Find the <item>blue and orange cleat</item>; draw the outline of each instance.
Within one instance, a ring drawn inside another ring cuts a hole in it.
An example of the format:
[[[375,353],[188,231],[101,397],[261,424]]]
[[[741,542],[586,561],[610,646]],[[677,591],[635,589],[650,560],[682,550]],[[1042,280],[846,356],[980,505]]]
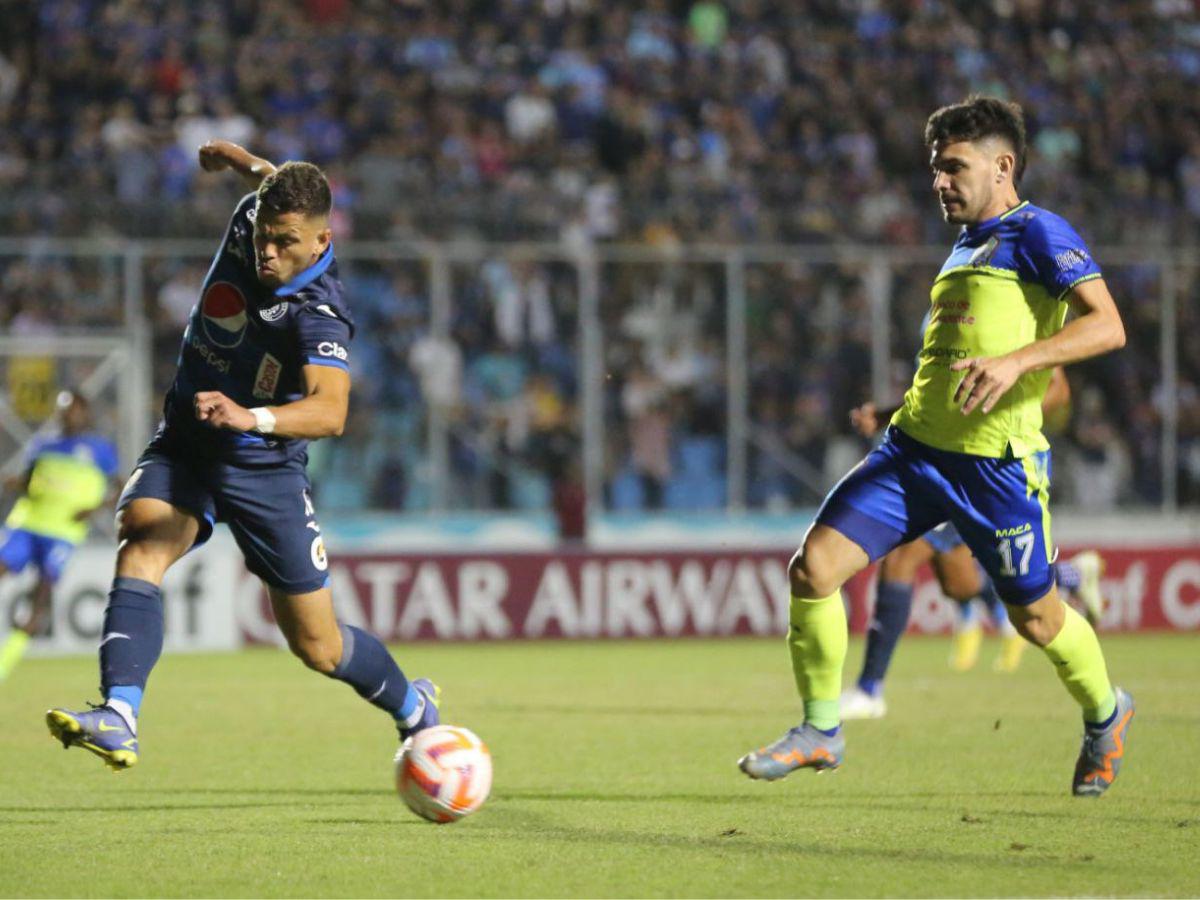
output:
[[[1073,777],[1072,789],[1075,796],[1098,797],[1109,788],[1119,773],[1126,747],[1129,726],[1135,713],[1135,707],[1131,696],[1119,686],[1114,691],[1116,698],[1116,710],[1111,724],[1100,733],[1085,727],[1085,733]]]
[[[52,737],[60,741],[65,749],[74,746],[80,746],[102,758],[115,772],[127,769],[138,762],[138,739],[121,715],[108,706],[98,706],[86,712],[74,712],[59,708],[49,710],[45,717]]]
[[[811,768],[818,772],[835,769],[840,766],[844,758],[845,740],[840,730],[831,736],[806,723],[790,730],[774,743],[747,754],[738,761],[739,768],[751,778],[771,781],[780,779],[800,768]]]
[[[438,724],[440,720],[439,712],[441,689],[429,679],[419,678],[411,682],[413,688],[422,695],[425,701],[424,707],[420,718],[415,725],[409,726],[402,722],[397,723],[401,741],[420,731]]]

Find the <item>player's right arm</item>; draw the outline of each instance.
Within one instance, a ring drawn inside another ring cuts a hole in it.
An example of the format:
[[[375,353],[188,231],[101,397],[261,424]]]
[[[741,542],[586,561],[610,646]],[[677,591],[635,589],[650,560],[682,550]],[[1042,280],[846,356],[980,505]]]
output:
[[[312,440],[342,435],[348,413],[351,380],[348,370],[321,365],[307,365],[302,368],[306,395],[298,400],[277,406],[258,408],[269,416],[270,427],[265,431],[255,412],[240,405],[220,392],[197,392],[194,397],[196,419],[215,427],[240,432],[256,431],[280,437]]]
[[[204,171],[215,172],[231,169],[239,174],[251,189],[256,190],[264,178],[275,172],[276,168],[269,160],[255,156],[241,146],[221,139],[207,142],[199,148],[199,162]]]
[[[1026,373],[1081,361],[1123,347],[1125,343],[1125,331],[1118,309],[1103,279],[1097,277],[1072,287],[1066,299],[1077,316],[1054,335],[1034,342],[1002,356],[961,360],[951,364],[951,370],[967,372],[954,395],[955,402],[961,404],[962,414],[969,414],[979,405],[986,414],[1020,376]]]

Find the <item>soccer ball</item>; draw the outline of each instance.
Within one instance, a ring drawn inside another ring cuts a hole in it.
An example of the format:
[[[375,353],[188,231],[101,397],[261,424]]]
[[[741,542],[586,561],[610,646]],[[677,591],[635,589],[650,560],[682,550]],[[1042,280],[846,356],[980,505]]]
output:
[[[412,812],[423,818],[438,823],[453,822],[479,809],[488,797],[492,782],[492,763],[490,753],[485,744],[470,730],[458,726],[438,725],[421,731],[406,740],[394,759],[396,787],[399,795]]]

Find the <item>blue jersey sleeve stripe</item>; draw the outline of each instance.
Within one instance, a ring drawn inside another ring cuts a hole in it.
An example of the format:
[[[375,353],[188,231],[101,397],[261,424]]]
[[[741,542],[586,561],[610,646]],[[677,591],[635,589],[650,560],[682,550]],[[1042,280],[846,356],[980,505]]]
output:
[[[347,363],[339,360],[328,358],[310,356],[306,359],[307,364],[340,368],[348,371],[349,367]]]

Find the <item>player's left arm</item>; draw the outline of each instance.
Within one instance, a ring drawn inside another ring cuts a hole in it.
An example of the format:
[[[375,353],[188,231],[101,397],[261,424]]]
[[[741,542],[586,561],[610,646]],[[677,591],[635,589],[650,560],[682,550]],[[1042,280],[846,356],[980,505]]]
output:
[[[1103,278],[1095,277],[1071,287],[1066,299],[1077,316],[1054,335],[1034,342],[1002,356],[964,359],[952,364],[951,370],[966,372],[953,397],[965,416],[979,407],[986,415],[1023,374],[1081,361],[1123,347],[1125,343],[1125,331],[1119,312]]]
[[[310,364],[302,367],[306,396],[293,402],[277,406],[260,408],[275,419],[272,427],[266,431],[261,428],[259,418],[254,412],[238,404],[220,392],[198,392],[193,400],[197,419],[213,426],[239,432],[256,431],[281,437],[313,440],[342,434],[347,416],[351,383],[349,372],[344,368]]]

